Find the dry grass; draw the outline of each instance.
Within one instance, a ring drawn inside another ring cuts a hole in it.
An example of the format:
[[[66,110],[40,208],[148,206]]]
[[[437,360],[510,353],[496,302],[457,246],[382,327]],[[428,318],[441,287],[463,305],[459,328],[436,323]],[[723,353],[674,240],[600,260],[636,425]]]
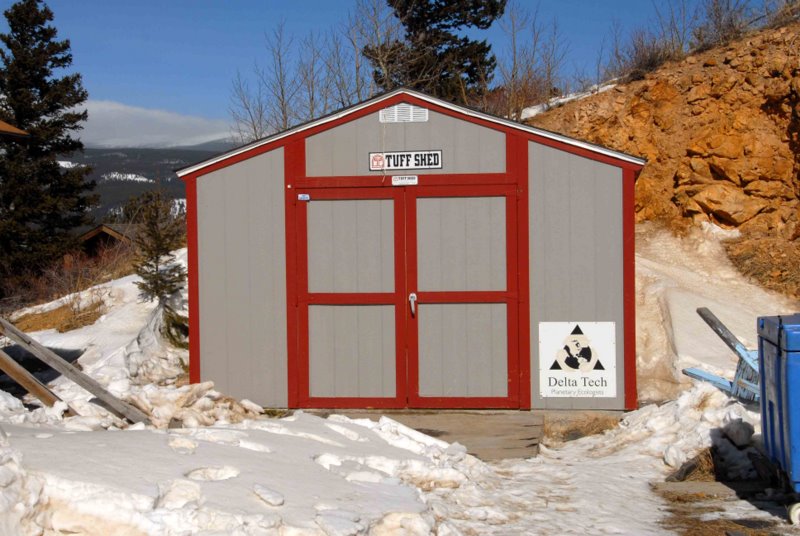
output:
[[[19,309],[49,302],[66,295],[75,294],[78,300],[82,299],[77,293],[98,285],[133,273],[134,249],[130,244],[121,244],[102,250],[97,256],[91,258],[81,253],[70,253],[41,273],[24,274],[12,280],[0,281],[5,297],[0,303],[0,314],[10,314]],[[85,304],[80,304],[77,309],[85,308]]]
[[[711,448],[705,448],[697,456],[686,462],[665,480],[669,482],[696,481],[702,481],[709,482],[716,481],[718,474],[713,454]]]
[[[787,239],[778,237],[762,237],[748,236],[726,241],[723,244],[731,261],[738,270],[753,281],[766,288],[783,294],[796,299],[800,298],[800,240],[791,241]]]
[[[722,511],[722,508],[702,503],[706,498],[700,497],[692,499],[681,495],[665,509],[669,514],[662,523],[663,527],[682,536],[718,536],[725,535],[764,536],[780,534],[775,530],[781,523],[758,519],[705,519],[704,515]],[[669,497],[664,497],[669,501]]]
[[[745,518],[737,519],[716,519],[713,514],[723,512],[724,508],[715,502],[716,498],[705,493],[681,493],[658,490],[659,495],[667,502],[666,512],[668,514],[662,522],[664,528],[684,536],[712,536],[729,535],[762,536],[778,534],[784,532],[778,530],[784,525],[779,519],[771,520]]]
[[[592,435],[600,434],[617,426],[620,420],[620,416],[616,414],[589,412],[583,412],[559,417],[547,416],[544,421],[543,428],[543,442],[548,445],[554,445]]]
[[[20,317],[14,322],[17,328],[25,332],[29,332],[54,329],[61,333],[94,324],[105,311],[103,301],[93,301],[78,311],[69,303],[45,312],[27,314]]]

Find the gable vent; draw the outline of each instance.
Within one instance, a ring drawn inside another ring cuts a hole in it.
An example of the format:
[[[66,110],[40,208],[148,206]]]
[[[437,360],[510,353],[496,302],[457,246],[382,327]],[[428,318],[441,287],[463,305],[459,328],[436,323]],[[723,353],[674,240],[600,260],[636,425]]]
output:
[[[381,123],[428,122],[428,109],[411,105],[406,103],[400,103],[400,104],[380,110],[379,119]]]

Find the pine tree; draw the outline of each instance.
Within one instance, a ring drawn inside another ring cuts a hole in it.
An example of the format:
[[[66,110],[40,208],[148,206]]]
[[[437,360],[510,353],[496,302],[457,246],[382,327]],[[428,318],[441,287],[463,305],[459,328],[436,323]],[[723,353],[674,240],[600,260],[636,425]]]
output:
[[[87,118],[87,112],[78,108],[88,98],[79,73],[67,74],[60,73],[72,64],[69,40],[57,40],[57,29],[49,24],[53,19],[53,12],[39,0],[20,0],[5,11],[9,32],[0,35],[0,118],[28,132],[30,137],[24,140],[5,140],[0,143],[0,278],[5,280],[19,278],[21,274],[40,271],[62,255],[71,245],[71,229],[89,222],[87,210],[96,199],[90,194],[95,184],[86,180],[89,168],[60,169],[56,156],[82,150],[83,144],[72,135]]]
[[[504,12],[506,0],[386,0],[405,29],[404,41],[397,40],[363,48],[363,53],[373,66],[375,83],[385,91],[401,86],[411,87],[455,103],[469,104],[486,92],[496,65],[496,58],[491,52],[491,46],[484,40],[480,41],[457,34],[465,28],[487,29]]]
[[[148,301],[157,300],[162,316],[161,332],[173,345],[184,348],[188,348],[188,318],[178,312],[173,303],[180,298],[179,292],[185,283],[186,272],[183,266],[176,261],[173,251],[181,247],[185,234],[185,213],[175,209],[173,201],[161,189],[147,192],[128,201],[125,206],[129,208],[131,219],[127,222],[136,226],[135,243],[137,251],[137,256],[134,266],[135,273],[142,279],[136,283],[139,289],[141,298]]]
[[[178,264],[172,252],[181,246],[183,238],[183,227],[180,219],[174,215],[172,201],[160,189],[144,193],[139,199],[140,210],[136,235],[134,241],[137,247],[137,260],[135,264],[135,272],[143,280],[136,283],[143,299],[150,301],[157,299],[162,306],[169,307],[168,299],[183,286],[186,274],[182,265]]]

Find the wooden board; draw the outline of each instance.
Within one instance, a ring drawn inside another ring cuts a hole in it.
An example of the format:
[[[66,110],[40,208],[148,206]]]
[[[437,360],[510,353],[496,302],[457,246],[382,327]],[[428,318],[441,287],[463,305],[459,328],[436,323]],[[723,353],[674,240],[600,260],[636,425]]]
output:
[[[149,419],[142,411],[112,395],[96,381],[83,373],[47,348],[37,342],[6,320],[0,317],[0,334],[4,335],[18,344],[49,366],[78,385],[85,389],[96,397],[112,412],[135,423],[140,422],[149,423]]]
[[[19,363],[6,353],[0,350],[0,369],[4,372],[18,384],[29,393],[36,397],[44,404],[51,408],[57,402],[62,400],[51,391],[31,373],[19,364]],[[69,408],[68,414],[75,415],[74,409]]]

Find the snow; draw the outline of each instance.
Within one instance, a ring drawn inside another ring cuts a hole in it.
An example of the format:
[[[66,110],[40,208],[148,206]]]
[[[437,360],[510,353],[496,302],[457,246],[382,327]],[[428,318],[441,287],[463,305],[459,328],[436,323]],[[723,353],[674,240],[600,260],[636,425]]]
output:
[[[72,169],[77,167],[81,167],[81,164],[69,161],[57,161],[58,165],[62,168],[65,169]]]
[[[155,181],[144,176],[133,173],[111,172],[102,175],[102,181],[106,182],[117,181],[128,181],[135,182],[154,183]]]
[[[604,92],[613,88],[617,85],[613,81],[599,85],[594,85],[590,87],[588,91],[582,92],[578,92],[550,99],[548,102],[525,108],[521,111],[520,119],[525,120],[571,101],[583,99],[592,95]]]
[[[798,304],[775,293],[764,290],[744,279],[726,258],[720,239],[731,235],[712,225],[693,231],[689,236],[679,239],[646,223],[637,227],[636,279],[637,295],[637,330],[638,374],[641,379],[639,391],[641,399],[661,401],[673,398],[690,380],[681,377],[680,370],[689,367],[697,367],[716,374],[732,374],[738,359],[696,313],[697,307],[708,307],[749,349],[757,346],[756,317],[783,314],[797,310]],[[682,380],[684,386],[676,384],[675,379]]]
[[[27,409],[19,400],[0,390],[0,534],[349,534],[554,534],[668,534],[661,524],[668,506],[649,487],[713,443],[725,460],[729,478],[754,474],[747,455],[756,449],[761,416],[708,385],[692,383],[680,375],[679,368],[697,366],[731,375],[736,359],[694,312],[697,306],[709,306],[747,345],[755,345],[755,317],[794,311],[798,305],[745,281],[726,260],[720,242],[730,234],[710,226],[679,239],[649,224],[637,228],[637,345],[642,398],[659,401],[625,415],[619,426],[602,434],[541,449],[539,457],[486,463],[467,454],[465,447],[437,440],[383,416],[378,422],[335,415],[323,419],[300,411],[282,419],[269,418],[250,400],[235,401],[214,390],[213,384],[179,385],[176,380],[187,358],[186,351],[170,347],[159,337],[160,315],[154,304],[140,301],[133,275],[92,290],[105,302],[106,312],[94,325],[65,333],[46,331],[32,335],[45,345],[86,350],[78,360],[84,370],[111,391],[152,415],[152,425],[127,425],[90,401],[91,395],[61,377],[50,385],[66,403],[54,408]],[[744,501],[734,501],[712,515],[769,520],[774,518]],[[78,411],[79,417],[63,417],[66,404]],[[185,311],[185,292],[173,304]],[[185,264],[184,249],[177,256]]]
[[[172,200],[171,214],[175,215],[179,215],[186,212],[186,198],[178,198]]]

